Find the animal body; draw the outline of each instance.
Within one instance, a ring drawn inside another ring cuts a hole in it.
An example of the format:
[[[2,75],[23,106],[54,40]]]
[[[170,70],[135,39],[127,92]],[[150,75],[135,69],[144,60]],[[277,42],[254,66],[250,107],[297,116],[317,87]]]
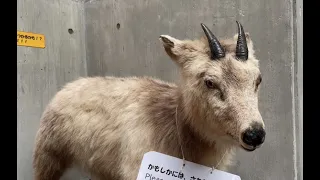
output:
[[[33,165],[35,180],[58,180],[65,170],[73,165],[78,165],[99,180],[135,180],[144,154],[149,151],[155,151],[177,157],[182,158],[179,142],[178,132],[180,133],[182,146],[186,160],[209,166],[215,166],[221,160],[217,169],[226,170],[231,162],[234,151],[239,147],[252,152],[264,142],[265,136],[264,123],[258,109],[258,94],[261,78],[258,61],[254,55],[253,44],[248,33],[244,33],[242,25],[237,22],[238,32],[234,37],[219,41],[205,25],[201,24],[205,34],[203,38],[196,40],[180,40],[167,35],[161,35],[160,39],[166,52],[177,65],[181,73],[181,82],[177,84],[165,82],[158,79],[147,77],[93,77],[81,78],[68,84],[56,94],[46,108],[42,116],[39,130],[36,137]]]

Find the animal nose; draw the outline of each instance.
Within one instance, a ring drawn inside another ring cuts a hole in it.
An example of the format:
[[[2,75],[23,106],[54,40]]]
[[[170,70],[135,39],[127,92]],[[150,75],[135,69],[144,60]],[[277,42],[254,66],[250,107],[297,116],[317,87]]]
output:
[[[260,145],[264,142],[266,133],[262,125],[254,125],[243,133],[242,139],[244,143],[250,146],[256,147]]]

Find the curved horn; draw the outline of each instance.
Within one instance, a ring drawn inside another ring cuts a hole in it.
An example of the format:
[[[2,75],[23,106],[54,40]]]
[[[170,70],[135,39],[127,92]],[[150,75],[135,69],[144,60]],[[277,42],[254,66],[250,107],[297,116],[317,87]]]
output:
[[[211,59],[218,59],[224,57],[225,57],[225,53],[221,45],[218,40],[209,29],[207,26],[202,23],[201,24],[202,28],[205,33],[208,40],[209,45],[211,53]]]
[[[247,60],[248,58],[248,49],[246,39],[245,33],[241,24],[237,21],[236,20],[238,27],[238,36],[236,48],[236,57],[242,60]]]

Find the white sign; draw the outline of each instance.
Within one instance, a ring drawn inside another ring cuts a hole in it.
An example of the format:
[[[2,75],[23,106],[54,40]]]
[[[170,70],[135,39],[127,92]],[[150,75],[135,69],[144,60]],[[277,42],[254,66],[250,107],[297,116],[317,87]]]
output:
[[[138,175],[137,180],[196,180],[242,180],[239,176],[229,173],[215,169],[212,172],[212,168],[208,167],[202,165],[187,161],[185,161],[185,167],[181,170],[183,164],[183,160],[175,157],[170,156],[156,152],[152,151],[145,154],[142,161]]]

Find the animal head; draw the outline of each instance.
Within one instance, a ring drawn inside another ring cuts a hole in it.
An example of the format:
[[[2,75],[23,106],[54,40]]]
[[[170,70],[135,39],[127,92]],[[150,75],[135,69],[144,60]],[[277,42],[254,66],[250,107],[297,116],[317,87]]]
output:
[[[212,142],[216,142],[220,140],[226,141],[237,145],[248,151],[252,151],[259,147],[264,141],[265,137],[265,126],[258,108],[258,93],[260,84],[262,80],[258,62],[254,54],[253,44],[248,33],[245,33],[241,24],[237,21],[238,33],[232,38],[219,41],[213,34],[206,25],[201,24],[205,37],[199,40],[180,40],[168,35],[161,35],[160,38],[167,53],[171,58],[180,68],[182,79],[180,86],[182,93],[185,112],[189,114],[190,124],[206,139]]]

